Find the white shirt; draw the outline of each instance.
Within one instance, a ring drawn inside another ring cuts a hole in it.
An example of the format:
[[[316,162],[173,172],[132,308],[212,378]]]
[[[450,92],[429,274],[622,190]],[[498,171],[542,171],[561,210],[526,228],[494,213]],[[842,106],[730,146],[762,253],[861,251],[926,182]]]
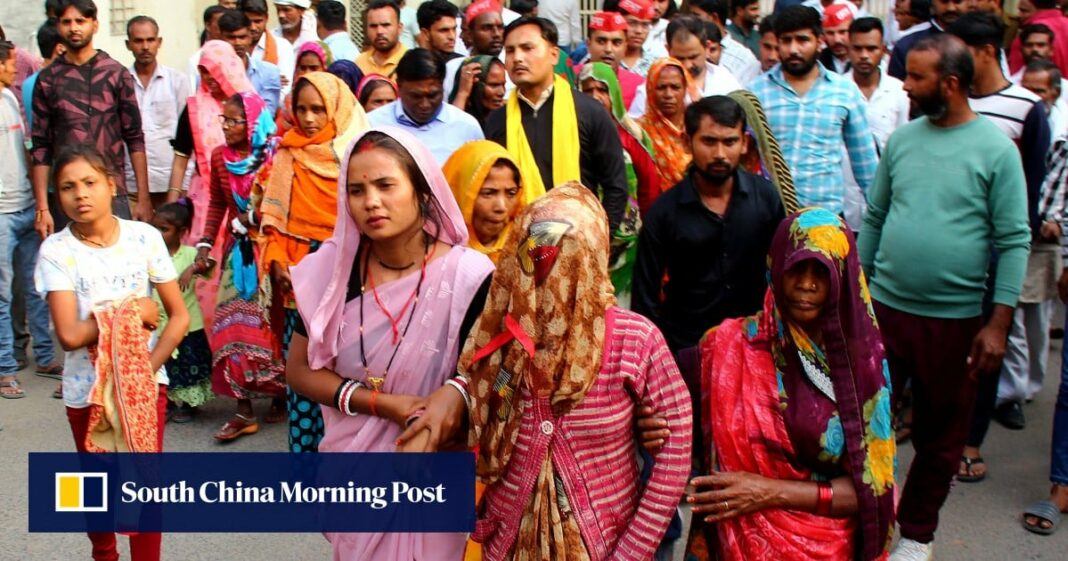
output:
[[[23,210],[35,204],[29,177],[26,158],[25,127],[17,98],[8,88],[1,88],[0,93],[0,213],[9,213]]]
[[[581,25],[579,2],[575,0],[539,0],[538,7],[539,17],[545,18],[554,23],[558,31],[558,44],[569,49],[584,40],[584,35]]]
[[[319,41],[317,30],[317,20],[311,9],[306,9],[302,17],[300,33],[296,41],[291,45],[294,56],[297,49],[306,42],[310,41],[315,42]],[[276,27],[270,31],[277,39],[284,39],[288,45],[288,40],[283,36],[281,27]]]
[[[414,37],[420,33],[417,18],[417,7],[409,5],[405,7],[401,8],[400,21],[403,27],[399,36],[399,41],[408,49],[412,49],[418,46]],[[459,32],[457,38],[459,42]]]
[[[761,74],[761,64],[749,48],[732,38],[730,33],[724,33],[721,42],[722,51],[719,65],[725,68],[742,84],[748,84]]]
[[[659,18],[653,25],[643,45],[643,51],[647,52],[656,59],[668,56],[666,33],[667,27],[669,23],[665,18]]]
[[[295,57],[296,49],[283,37],[278,36],[271,33],[275,41],[278,61],[276,65],[278,68],[281,77],[285,78],[286,84],[282,88],[280,96],[283,99],[290,91],[292,84],[296,64]],[[262,61],[266,53],[266,33],[264,33],[253,49],[249,58]]]
[[[119,219],[119,240],[108,248],[93,248],[77,240],[68,227],[47,238],[41,245],[34,276],[35,288],[44,297],[50,292],[66,291],[75,292],[77,303],[77,317],[81,320],[87,319],[94,308],[129,296],[150,297],[154,285],[176,280],[177,276],[173,262],[158,230],[150,224]],[[96,374],[86,347],[65,352],[63,384],[63,399],[66,407],[83,408],[89,406],[88,399]],[[157,381],[162,384],[169,383],[165,369],[161,367],[157,374]],[[150,350],[157,343],[154,333],[148,342]]]
[[[359,50],[346,31],[341,30],[333,32],[321,41],[329,48],[334,61],[347,60],[353,63],[359,54]]]
[[[147,87],[143,86],[132,65],[129,70],[134,81],[137,100],[140,111],[145,143],[148,169],[149,191],[153,193],[165,193],[168,188],[174,154],[171,142],[175,135],[179,117],[186,106],[187,100],[190,95],[190,80],[181,72],[157,63],[155,71],[150,80]],[[135,185],[133,169],[126,154],[126,185]]]
[[[702,97],[718,95],[725,95],[738,90],[744,89],[737,79],[725,68],[706,61],[706,70],[704,76],[704,83],[701,89]],[[646,112],[647,94],[647,82],[639,85],[628,111],[629,115],[635,118],[642,116]],[[687,95],[684,103],[688,105],[694,101]]]

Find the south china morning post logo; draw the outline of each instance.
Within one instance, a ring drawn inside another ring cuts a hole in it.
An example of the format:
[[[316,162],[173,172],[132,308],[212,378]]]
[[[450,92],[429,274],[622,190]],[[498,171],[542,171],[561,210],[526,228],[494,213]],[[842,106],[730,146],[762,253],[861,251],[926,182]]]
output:
[[[96,512],[108,512],[108,472],[57,472],[54,477],[55,485],[55,512],[79,512],[83,513]]]

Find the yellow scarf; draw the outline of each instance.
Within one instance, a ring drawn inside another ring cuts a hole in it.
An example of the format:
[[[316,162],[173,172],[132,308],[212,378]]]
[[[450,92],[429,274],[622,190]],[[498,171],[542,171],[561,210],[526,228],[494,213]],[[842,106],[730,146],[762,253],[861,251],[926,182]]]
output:
[[[573,95],[568,82],[560,76],[556,76],[554,82],[553,130],[552,137],[553,186],[562,185],[570,181],[580,182],[579,151],[580,147],[578,131],[578,124]],[[546,189],[523,127],[517,89],[508,99],[506,110],[506,147],[516,160],[523,180],[523,201],[527,205],[546,193]]]
[[[468,246],[486,255],[496,264],[511,230],[511,222],[526,204],[526,199],[523,193],[528,183],[520,177],[519,182],[520,191],[518,204],[509,218],[509,223],[500,233],[496,241],[488,245],[482,245],[472,225],[475,203],[490,171],[499,161],[505,161],[518,166],[514,158],[505,148],[494,142],[486,140],[479,140],[466,143],[454,152],[442,167],[442,171],[458,203],[469,233]]]

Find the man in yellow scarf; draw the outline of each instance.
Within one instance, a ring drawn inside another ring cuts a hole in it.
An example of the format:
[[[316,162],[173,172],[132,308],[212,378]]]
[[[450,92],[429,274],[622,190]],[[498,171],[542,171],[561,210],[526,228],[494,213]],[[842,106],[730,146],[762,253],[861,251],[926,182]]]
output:
[[[553,187],[571,181],[578,181],[600,195],[612,232],[619,226],[625,212],[628,195],[622,147],[611,116],[599,103],[572,90],[567,81],[552,72],[559,56],[557,29],[549,20],[536,17],[523,17],[512,22],[505,30],[505,63],[508,74],[515,86],[505,105],[488,116],[485,126],[486,137],[504,146],[518,163],[523,178],[525,202],[531,201]]]

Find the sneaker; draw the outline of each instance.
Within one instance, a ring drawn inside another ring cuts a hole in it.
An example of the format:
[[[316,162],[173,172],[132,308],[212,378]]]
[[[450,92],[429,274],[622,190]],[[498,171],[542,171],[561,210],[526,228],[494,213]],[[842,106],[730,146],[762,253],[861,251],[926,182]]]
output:
[[[933,561],[933,543],[922,543],[906,538],[901,538],[893,549],[889,557],[889,561]]]

